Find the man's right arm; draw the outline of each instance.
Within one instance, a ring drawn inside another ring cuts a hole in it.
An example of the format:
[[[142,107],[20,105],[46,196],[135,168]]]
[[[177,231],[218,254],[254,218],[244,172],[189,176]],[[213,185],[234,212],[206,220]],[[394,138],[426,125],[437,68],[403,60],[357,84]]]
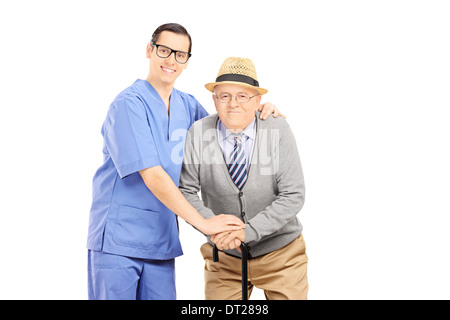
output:
[[[199,150],[195,150],[193,146],[192,138],[189,131],[186,138],[186,143],[184,152],[184,156],[180,179],[179,188],[181,192],[189,203],[205,218],[208,219],[215,216],[214,212],[203,204],[203,201],[199,198],[198,193],[201,187],[200,182],[199,174],[200,164],[198,158],[198,154]]]
[[[182,218],[203,233],[209,235],[225,231],[241,230],[244,226],[243,222],[236,217],[228,215],[213,215],[212,217],[206,218],[199,214],[183,196],[169,175],[164,170],[161,166],[155,166],[140,171],[140,173],[144,182],[149,189],[163,204],[178,216]]]

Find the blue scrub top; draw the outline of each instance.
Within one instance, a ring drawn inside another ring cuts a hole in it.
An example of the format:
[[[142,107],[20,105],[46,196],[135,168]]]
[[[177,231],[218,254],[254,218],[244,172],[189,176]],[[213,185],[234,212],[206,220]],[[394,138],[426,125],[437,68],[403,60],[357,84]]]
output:
[[[161,165],[178,187],[182,163],[185,138],[187,131],[194,122],[209,114],[194,97],[173,88],[170,103],[170,117],[164,103],[155,89],[146,80],[137,80],[134,84],[119,94],[111,104],[102,128],[104,143],[103,151],[104,163],[96,172],[93,179],[93,201],[90,214],[87,249],[138,258],[164,260],[174,258],[183,254],[178,235],[177,216],[161,203],[146,186],[138,171],[151,167]]]

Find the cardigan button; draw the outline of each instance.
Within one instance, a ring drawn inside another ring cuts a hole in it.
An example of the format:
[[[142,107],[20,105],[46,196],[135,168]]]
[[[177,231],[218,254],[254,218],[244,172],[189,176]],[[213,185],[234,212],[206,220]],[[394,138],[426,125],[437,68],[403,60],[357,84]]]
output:
[[[241,198],[243,196],[243,192],[240,192],[239,195]]]

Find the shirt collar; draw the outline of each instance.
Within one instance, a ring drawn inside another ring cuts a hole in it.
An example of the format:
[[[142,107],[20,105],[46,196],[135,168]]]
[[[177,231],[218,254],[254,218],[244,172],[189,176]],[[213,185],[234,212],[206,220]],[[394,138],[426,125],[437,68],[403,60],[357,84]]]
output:
[[[256,131],[256,117],[242,132],[243,134],[249,138],[254,140],[255,139]],[[219,117],[217,126],[221,134],[222,138],[222,140],[229,139],[234,143],[232,137],[230,137],[233,133],[225,127],[225,126],[221,121]]]

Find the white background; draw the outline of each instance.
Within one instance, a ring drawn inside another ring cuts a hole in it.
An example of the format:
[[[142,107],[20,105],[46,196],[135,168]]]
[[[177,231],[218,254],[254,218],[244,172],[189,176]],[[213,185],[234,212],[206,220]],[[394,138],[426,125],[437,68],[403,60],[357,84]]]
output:
[[[0,3],[0,136],[1,146],[0,299],[87,299],[86,242],[92,177],[102,160],[100,128],[109,105],[115,96],[138,78],[145,79],[148,71],[145,47],[155,29],[165,22],[178,22],[187,28],[193,39],[193,55],[188,68],[175,84],[177,88],[195,95],[210,113],[215,112],[210,95],[203,86],[214,79],[223,60],[229,56],[249,57],[255,62],[260,83],[271,91],[263,100],[275,103],[287,116],[296,136],[304,171],[307,190],[305,206],[298,216],[303,224],[309,262],[309,299],[450,299],[450,203],[450,131],[448,110],[450,106],[450,4],[446,1],[216,1],[1,1]],[[203,299],[203,261],[199,252],[203,237],[182,220],[180,234],[185,255],[177,259],[178,299]],[[254,291],[253,299],[265,298],[262,293]]]

